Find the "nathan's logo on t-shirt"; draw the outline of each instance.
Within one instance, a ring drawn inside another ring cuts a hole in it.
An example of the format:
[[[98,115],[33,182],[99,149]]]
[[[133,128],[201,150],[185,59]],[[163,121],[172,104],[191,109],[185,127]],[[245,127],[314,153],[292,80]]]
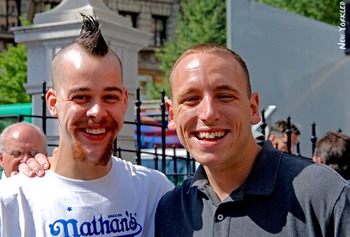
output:
[[[85,236],[95,236],[111,234],[116,237],[120,237],[125,236],[132,237],[138,235],[142,230],[142,226],[138,224],[135,216],[137,215],[125,211],[125,215],[121,214],[116,214],[108,215],[108,219],[104,219],[102,215],[97,219],[94,215],[92,221],[80,223],[75,219],[70,219],[66,220],[60,219],[49,225],[50,233],[54,236],[76,237]]]

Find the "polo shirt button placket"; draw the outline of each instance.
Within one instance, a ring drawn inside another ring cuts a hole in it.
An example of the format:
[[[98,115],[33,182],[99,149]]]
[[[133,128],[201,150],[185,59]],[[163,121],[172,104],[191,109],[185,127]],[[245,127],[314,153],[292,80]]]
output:
[[[222,221],[224,219],[224,215],[220,214],[217,215],[217,220],[220,221]]]

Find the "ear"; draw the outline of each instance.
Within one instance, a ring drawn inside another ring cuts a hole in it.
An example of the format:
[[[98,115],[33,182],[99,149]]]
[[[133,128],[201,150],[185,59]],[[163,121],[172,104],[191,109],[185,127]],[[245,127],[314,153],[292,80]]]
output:
[[[175,132],[176,128],[176,125],[175,120],[174,113],[172,105],[172,101],[169,99],[168,99],[164,102],[166,103],[166,107],[168,111],[168,127],[170,130],[174,130]]]
[[[46,103],[49,111],[51,115],[57,117],[58,115],[57,95],[56,94],[57,92],[51,88],[47,91],[46,96]]]
[[[127,110],[128,106],[128,89],[126,88],[123,89],[124,94],[123,98],[124,110],[124,114]]]
[[[1,150],[0,153],[0,166],[3,170],[4,166],[3,168],[4,164],[3,159],[3,154]]]
[[[313,156],[312,158],[315,163],[324,164],[324,161],[319,157]]]
[[[275,136],[273,135],[269,135],[268,137],[268,141],[269,139],[273,144],[275,140]]]
[[[251,124],[255,125],[259,123],[261,120],[259,108],[259,97],[257,92],[254,92],[251,96],[250,100],[251,118]]]

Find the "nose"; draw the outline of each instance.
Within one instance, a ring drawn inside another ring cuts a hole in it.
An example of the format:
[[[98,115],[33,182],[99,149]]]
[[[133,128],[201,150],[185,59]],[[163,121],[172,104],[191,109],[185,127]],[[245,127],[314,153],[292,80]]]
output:
[[[208,95],[201,100],[199,107],[199,118],[204,121],[206,121],[208,122],[217,120],[219,117],[218,107],[215,103],[214,99]]]
[[[96,99],[91,103],[91,107],[88,109],[87,114],[88,117],[92,117],[98,119],[103,117],[106,116],[107,113],[103,105],[103,102]]]

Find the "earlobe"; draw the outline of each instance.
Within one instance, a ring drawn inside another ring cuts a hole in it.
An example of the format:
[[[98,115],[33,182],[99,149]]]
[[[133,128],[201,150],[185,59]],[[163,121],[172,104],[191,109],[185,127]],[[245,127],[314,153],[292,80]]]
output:
[[[166,103],[166,107],[168,111],[168,129],[170,130],[174,130],[175,132],[176,128],[176,127],[174,115],[172,105],[172,101],[168,99],[164,102]]]
[[[57,102],[56,91],[55,91],[51,88],[47,91],[46,96],[46,100],[47,106],[49,111],[52,116],[58,116],[57,109]]]
[[[1,150],[0,153],[0,167],[3,168],[3,156]]]
[[[125,107],[124,112],[128,111],[127,110],[128,106],[128,89],[126,88],[124,88],[124,109]]]
[[[313,160],[315,163],[324,164],[325,162],[319,157],[314,156],[313,159]]]
[[[259,97],[257,92],[253,92],[250,99],[251,109],[251,124],[256,125],[254,124],[258,124],[261,120],[259,108]]]

